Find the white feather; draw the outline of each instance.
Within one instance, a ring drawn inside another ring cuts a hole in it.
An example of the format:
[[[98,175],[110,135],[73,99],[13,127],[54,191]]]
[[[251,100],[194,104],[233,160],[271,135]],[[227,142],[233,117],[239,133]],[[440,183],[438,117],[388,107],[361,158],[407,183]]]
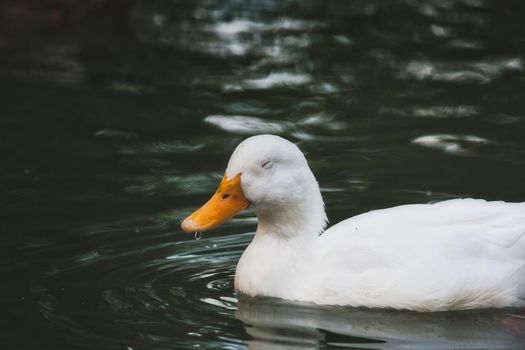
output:
[[[231,157],[226,173],[229,178],[241,173],[241,185],[245,195],[252,203],[259,222],[255,237],[242,256],[237,267],[235,283],[236,290],[249,295],[261,295],[323,304],[397,308],[427,311],[515,306],[525,305],[525,203],[490,202],[472,199],[456,199],[433,204],[406,205],[368,212],[343,221],[324,232],[326,216],[318,185],[303,155],[295,145],[277,136],[263,135],[250,138],[239,145]],[[273,162],[273,166],[260,166],[269,161]]]

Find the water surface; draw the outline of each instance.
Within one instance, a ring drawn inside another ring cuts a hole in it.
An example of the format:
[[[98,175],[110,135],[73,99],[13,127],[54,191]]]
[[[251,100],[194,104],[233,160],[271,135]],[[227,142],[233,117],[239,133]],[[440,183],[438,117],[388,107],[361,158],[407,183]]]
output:
[[[519,1],[492,2],[480,0],[444,1],[222,1],[120,1],[125,5],[93,10],[89,4],[72,10],[5,4],[0,35],[0,197],[0,268],[1,342],[12,349],[85,349],[274,348],[521,349],[525,347],[523,310],[509,309],[427,314],[399,311],[322,307],[265,299],[240,298],[232,291],[236,260],[252,238],[257,223],[249,211],[197,241],[180,231],[180,221],[214,192],[232,150],[245,137],[263,132],[281,135],[300,145],[320,183],[331,224],[364,211],[409,203],[425,203],[466,196],[496,200],[525,201],[525,151],[525,5]]]

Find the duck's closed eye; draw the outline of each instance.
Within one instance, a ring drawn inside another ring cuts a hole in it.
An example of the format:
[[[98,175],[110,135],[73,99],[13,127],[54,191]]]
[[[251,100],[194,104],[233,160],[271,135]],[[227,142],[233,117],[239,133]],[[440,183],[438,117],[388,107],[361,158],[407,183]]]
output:
[[[273,166],[273,162],[269,160],[270,161],[264,161],[266,162],[262,163],[261,167],[264,169],[268,169],[272,167]]]

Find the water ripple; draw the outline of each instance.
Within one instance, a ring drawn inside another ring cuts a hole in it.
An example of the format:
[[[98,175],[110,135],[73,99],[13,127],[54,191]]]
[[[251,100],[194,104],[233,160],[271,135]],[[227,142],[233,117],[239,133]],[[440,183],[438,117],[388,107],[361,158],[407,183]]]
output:
[[[215,334],[218,328],[214,324],[221,321],[210,321],[209,314],[218,312],[233,321],[237,300],[233,291],[232,282],[237,259],[254,234],[204,238],[200,241],[190,240],[158,245],[111,253],[87,252],[74,257],[53,268],[47,275],[46,285],[34,289],[40,305],[40,312],[56,327],[68,329],[72,343],[80,345],[104,340],[106,345],[101,348],[111,347],[126,339],[134,346],[142,347],[152,339],[158,345],[161,334],[148,332],[166,329],[165,342],[176,345],[178,341],[169,336],[169,329],[173,327],[186,327],[189,333],[196,335]],[[70,292],[87,283],[93,291],[88,297]],[[104,319],[97,318],[96,326],[86,314],[104,311],[108,317]],[[90,282],[85,279],[91,275],[98,275],[97,279]],[[131,336],[133,331],[139,331],[141,337]],[[64,292],[68,292],[68,299],[60,299]]]
[[[414,144],[426,147],[438,149],[444,152],[461,156],[468,156],[475,155],[480,146],[489,144],[489,140],[479,137],[471,135],[434,134],[436,135],[427,135],[418,137],[411,141]]]
[[[521,58],[503,58],[494,60],[475,62],[463,64],[455,62],[409,61],[401,71],[400,76],[403,79],[430,80],[446,82],[471,83],[485,83],[498,78],[505,72],[523,71],[523,63]]]
[[[388,107],[381,108],[379,112],[381,114],[392,114],[409,117],[432,118],[462,118],[475,116],[479,114],[479,107],[471,105],[447,106],[436,105],[438,106],[415,106],[402,108]]]
[[[222,130],[236,134],[245,135],[252,135],[268,133],[273,134],[283,134],[293,126],[290,123],[277,120],[264,119],[255,117],[247,116],[214,115],[209,115],[204,120],[205,122],[215,126]]]

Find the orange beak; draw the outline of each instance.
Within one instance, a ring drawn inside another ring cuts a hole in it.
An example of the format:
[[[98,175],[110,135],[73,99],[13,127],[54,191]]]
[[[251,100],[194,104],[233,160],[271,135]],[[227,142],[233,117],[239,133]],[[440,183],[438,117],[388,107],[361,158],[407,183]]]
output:
[[[230,180],[227,180],[226,174],[223,178],[216,193],[210,198],[208,202],[194,212],[182,222],[181,227],[184,232],[193,232],[210,230],[223,223],[239,212],[248,207],[249,202],[245,197],[242,191],[240,182],[241,174],[239,174]]]

